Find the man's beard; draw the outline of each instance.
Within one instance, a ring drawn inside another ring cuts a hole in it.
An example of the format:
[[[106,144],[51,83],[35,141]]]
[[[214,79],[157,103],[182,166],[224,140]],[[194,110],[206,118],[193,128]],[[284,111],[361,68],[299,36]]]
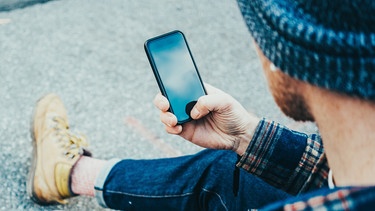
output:
[[[313,115],[311,115],[309,107],[305,99],[302,94],[301,84],[302,82],[290,77],[284,73],[278,71],[278,77],[274,77],[269,81],[269,85],[271,89],[273,96],[276,102],[282,111],[283,113],[297,121],[314,121]]]
[[[303,87],[307,85],[301,81],[297,80],[278,70],[277,71],[271,70],[271,62],[265,57],[263,53],[255,42],[255,47],[258,54],[263,67],[264,72],[268,81],[268,84],[275,101],[281,109],[283,113],[297,121],[314,121],[314,118],[310,111],[309,107],[302,93],[303,91]]]

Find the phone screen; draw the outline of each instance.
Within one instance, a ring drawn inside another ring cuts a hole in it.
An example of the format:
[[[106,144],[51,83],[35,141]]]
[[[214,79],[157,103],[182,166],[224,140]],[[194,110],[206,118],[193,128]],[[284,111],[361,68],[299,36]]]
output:
[[[163,95],[167,97],[170,103],[170,111],[175,114],[178,120],[178,123],[181,124],[190,120],[190,113],[191,109],[195,104],[199,97],[206,94],[205,90],[188,46],[183,34],[179,31],[174,31],[149,40],[145,44],[145,48],[147,53],[160,89]]]

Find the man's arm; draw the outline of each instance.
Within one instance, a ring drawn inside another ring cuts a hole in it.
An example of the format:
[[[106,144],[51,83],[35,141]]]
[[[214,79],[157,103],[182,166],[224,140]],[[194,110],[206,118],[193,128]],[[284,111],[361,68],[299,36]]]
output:
[[[263,119],[259,123],[251,141],[237,165],[238,166],[255,175],[272,185],[294,195],[321,187],[327,183],[328,171],[328,164],[325,156],[321,140],[318,135],[312,135],[308,136],[305,134],[293,131],[277,123]]]
[[[169,112],[169,101],[159,93],[154,100],[154,104],[161,110],[160,119],[165,124],[167,133],[178,135],[195,144],[207,148],[232,150],[243,157],[237,165],[260,177],[269,183],[290,193],[295,194],[322,186],[326,180],[328,168],[319,136],[313,135],[309,137],[307,135],[290,130],[276,123],[263,120],[259,123],[259,119],[246,111],[239,102],[229,95],[218,89],[207,84],[205,84],[208,94],[199,98],[191,113],[191,117],[195,120],[181,125],[177,125],[177,118],[173,114]]]

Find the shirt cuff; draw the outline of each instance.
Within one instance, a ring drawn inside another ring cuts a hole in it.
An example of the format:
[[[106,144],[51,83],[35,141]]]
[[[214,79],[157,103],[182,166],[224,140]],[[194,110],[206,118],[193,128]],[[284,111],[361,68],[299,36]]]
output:
[[[290,130],[275,122],[262,119],[259,123],[256,129],[253,137],[245,153],[237,164],[237,166],[259,177],[275,187],[283,189],[288,189],[289,183],[291,182],[290,177],[295,174],[295,170],[297,167],[306,148],[308,135]]]

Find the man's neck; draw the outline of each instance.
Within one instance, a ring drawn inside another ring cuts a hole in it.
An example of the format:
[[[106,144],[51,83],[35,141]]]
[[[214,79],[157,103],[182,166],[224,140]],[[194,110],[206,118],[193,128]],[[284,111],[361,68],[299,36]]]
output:
[[[336,186],[346,186],[375,185],[375,103],[371,103],[335,94],[321,89],[317,92],[308,96],[310,108],[320,131],[328,161],[331,168]],[[314,86],[313,89],[319,89]]]

